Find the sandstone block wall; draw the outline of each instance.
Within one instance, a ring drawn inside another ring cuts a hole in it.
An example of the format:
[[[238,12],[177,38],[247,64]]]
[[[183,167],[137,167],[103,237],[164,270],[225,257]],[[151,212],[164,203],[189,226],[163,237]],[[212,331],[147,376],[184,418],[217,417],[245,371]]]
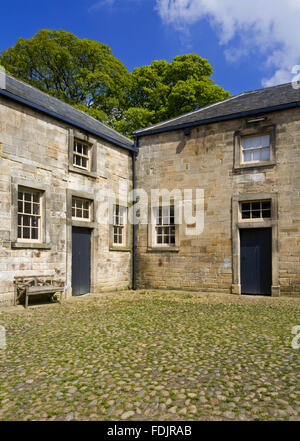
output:
[[[300,109],[276,112],[265,115],[267,119],[263,124],[274,124],[276,135],[276,164],[272,166],[257,167],[235,170],[234,165],[234,141],[236,132],[245,129],[246,121],[242,119],[212,124],[193,128],[189,136],[185,136],[182,130],[146,136],[139,139],[139,154],[137,160],[137,186],[143,188],[148,192],[153,188],[172,190],[176,188],[182,190],[199,188],[204,189],[205,201],[205,224],[203,233],[198,236],[187,236],[183,227],[179,227],[179,252],[174,252],[149,250],[148,227],[141,224],[138,229],[137,255],[138,265],[138,283],[140,287],[193,289],[203,291],[219,291],[232,292],[233,274],[232,199],[242,194],[254,195],[263,193],[278,194],[278,237],[276,245],[278,249],[278,283],[282,295],[300,295]],[[257,131],[261,130],[258,124]]]
[[[65,124],[12,101],[1,98],[0,103],[0,304],[11,304],[13,300],[13,280],[15,276],[26,276],[36,274],[53,276],[66,280],[68,295],[71,295],[71,269],[68,263],[70,259],[70,235],[67,230],[67,191],[80,191],[92,194],[97,202],[100,189],[111,188],[118,192],[119,186],[130,189],[132,180],[131,169],[132,165],[130,153],[98,138],[97,143],[97,177],[93,178],[68,171],[68,153],[69,127]],[[15,179],[36,183],[36,187],[45,186],[49,192],[49,216],[47,220],[49,227],[49,240],[51,245],[49,249],[12,249],[12,183]],[[93,291],[112,290],[128,286],[131,282],[131,252],[109,251],[109,226],[102,223],[96,226],[97,253],[92,256],[92,264],[95,269]],[[95,218],[96,222],[104,216],[100,203]]]

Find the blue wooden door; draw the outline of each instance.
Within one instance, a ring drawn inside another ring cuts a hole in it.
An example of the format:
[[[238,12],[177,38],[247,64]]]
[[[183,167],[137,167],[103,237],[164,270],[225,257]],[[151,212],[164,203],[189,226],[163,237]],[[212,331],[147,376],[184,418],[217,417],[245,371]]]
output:
[[[241,258],[241,286],[242,294],[271,295],[272,275],[272,228],[266,229],[257,228],[255,229],[244,229],[240,230],[240,244],[241,250],[240,254]]]
[[[90,292],[90,284],[91,262],[91,230],[85,228],[81,228],[73,227],[72,232],[72,295],[77,296],[85,294]]]

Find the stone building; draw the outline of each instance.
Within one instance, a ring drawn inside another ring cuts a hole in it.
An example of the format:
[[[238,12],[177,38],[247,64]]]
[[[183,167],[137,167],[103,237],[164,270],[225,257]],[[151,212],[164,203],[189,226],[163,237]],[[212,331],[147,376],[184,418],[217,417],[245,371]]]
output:
[[[186,224],[174,225],[173,209],[176,204],[176,196],[154,219],[154,226],[139,225],[137,237],[137,278],[139,287],[169,288],[219,292],[293,296],[300,295],[300,90],[288,84],[242,94],[173,119],[136,132],[139,149],[136,166],[137,187],[142,187],[148,191],[154,188],[171,190],[204,189],[204,230],[198,235],[187,235]]]
[[[6,76],[6,83],[0,91],[0,304],[12,304],[14,297],[14,278],[18,276],[42,275],[66,281],[66,295],[93,292],[123,288],[131,284],[131,244],[130,229],[123,225],[110,226],[103,220],[105,209],[101,192],[111,189],[117,194],[124,194],[124,200],[117,200],[114,206],[115,213],[114,220],[119,225],[126,211],[127,192],[132,184],[132,158],[133,142],[84,113],[10,76]]]
[[[10,76],[6,76],[6,85],[0,85],[0,304],[11,304],[14,300],[14,278],[20,276],[48,276],[65,281],[66,296],[125,288],[168,288],[227,293],[298,296],[300,291],[300,91],[288,84],[242,94],[179,117],[136,132],[135,143],[82,112]],[[128,193],[132,188],[143,189],[149,195],[153,189],[173,191],[170,202],[160,201],[155,205],[143,202],[150,222],[132,226],[126,221],[129,213]],[[193,221],[176,224],[178,211],[187,207],[180,197],[188,189],[193,190],[193,208],[203,207],[203,224],[201,230],[193,233]],[[110,197],[109,192],[115,192],[116,198]]]

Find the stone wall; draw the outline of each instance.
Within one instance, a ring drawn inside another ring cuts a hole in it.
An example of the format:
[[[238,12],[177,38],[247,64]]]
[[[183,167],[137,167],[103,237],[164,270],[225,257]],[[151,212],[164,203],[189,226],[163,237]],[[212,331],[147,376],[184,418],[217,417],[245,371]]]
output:
[[[185,136],[182,130],[141,137],[139,141],[139,154],[137,160],[137,187],[144,188],[148,193],[153,187],[167,190],[204,188],[205,202],[205,225],[203,233],[198,236],[186,236],[184,226],[179,226],[179,248],[178,252],[148,250],[149,233],[146,225],[140,225],[138,229],[137,255],[138,267],[138,287],[189,289],[203,291],[224,291],[229,293],[234,291],[233,224],[232,200],[240,195],[276,194],[278,202],[278,219],[274,223],[277,233],[273,243],[274,259],[273,280],[276,279],[274,293],[280,289],[281,295],[300,295],[300,109],[282,111],[265,115],[267,119],[262,123],[253,126],[259,134],[262,125],[275,124],[276,142],[276,164],[267,166],[244,169],[234,169],[234,142],[236,132],[245,129],[247,122],[242,119],[205,125],[193,128],[189,136]]]
[[[119,182],[125,193],[131,185],[131,153],[100,139],[96,139],[97,149],[97,177],[93,178],[68,171],[68,153],[69,131],[70,127],[63,123],[12,101],[1,98],[0,103],[0,304],[5,303],[10,304],[13,299],[13,280],[15,276],[26,276],[36,274],[53,276],[67,281],[67,293],[71,296],[70,237],[70,222],[67,218],[67,191],[80,191],[93,195],[97,204],[101,189],[111,188],[118,192]],[[49,193],[48,219],[49,237],[50,246],[46,249],[22,248],[12,248],[12,226],[15,221],[12,217],[12,183],[21,180],[35,183],[37,188],[43,185]],[[109,225],[102,222],[104,214],[103,203],[99,203],[95,217],[96,226],[94,234],[96,244],[92,258],[92,264],[94,272],[92,291],[111,290],[127,287],[131,282],[131,252],[109,251]]]

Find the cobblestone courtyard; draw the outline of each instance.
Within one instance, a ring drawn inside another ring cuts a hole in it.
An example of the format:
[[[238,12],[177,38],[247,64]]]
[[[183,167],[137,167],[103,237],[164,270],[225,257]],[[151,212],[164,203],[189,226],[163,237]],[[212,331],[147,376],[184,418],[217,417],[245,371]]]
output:
[[[139,291],[135,293],[127,292],[73,299],[60,304],[40,305],[25,310],[21,307],[0,309],[0,324],[6,328],[7,348],[0,351],[0,420],[217,420],[300,420],[299,383],[299,350],[292,349],[292,327],[300,324],[300,300],[206,294],[150,291]]]

